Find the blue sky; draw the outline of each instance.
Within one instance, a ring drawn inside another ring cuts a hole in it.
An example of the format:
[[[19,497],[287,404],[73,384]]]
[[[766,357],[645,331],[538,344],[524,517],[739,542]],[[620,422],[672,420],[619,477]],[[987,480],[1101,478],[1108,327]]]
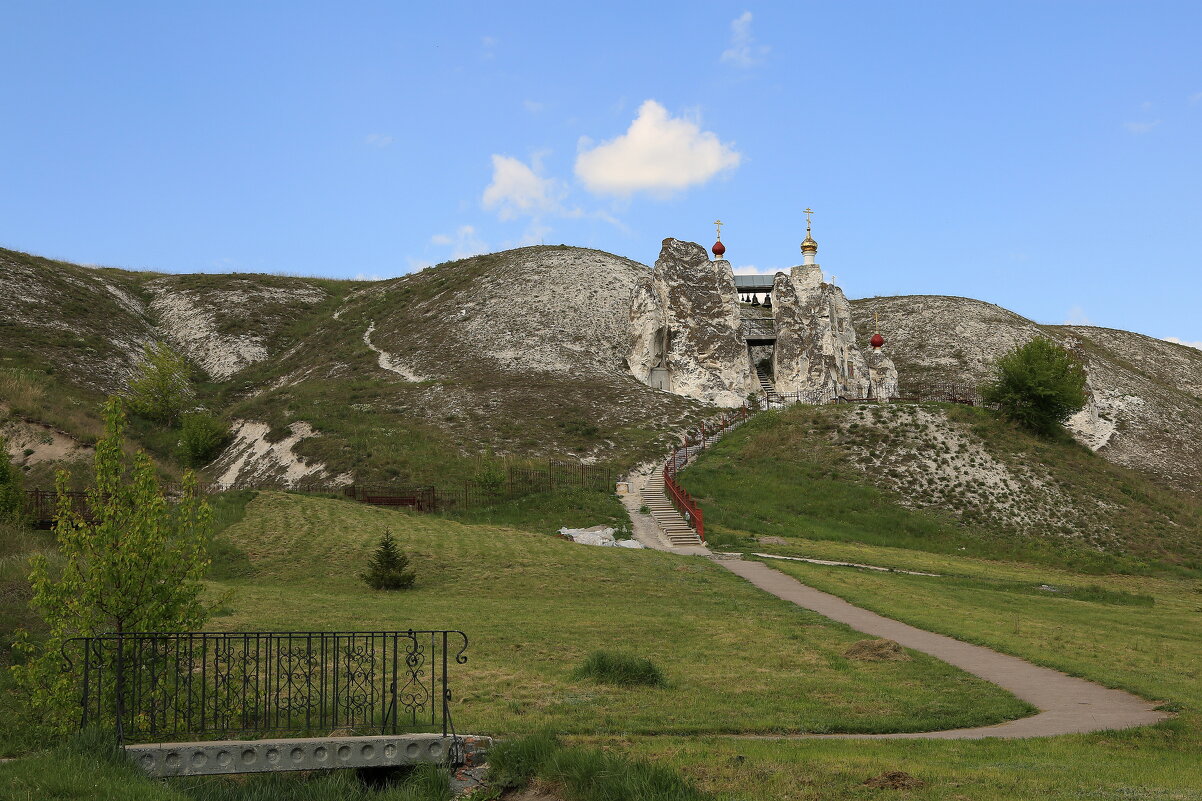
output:
[[[78,262],[169,271],[261,271],[338,276],[392,276],[465,254],[541,242],[595,247],[651,264],[667,235],[712,244],[712,219],[722,217],[728,258],[739,268],[769,271],[799,263],[805,206],[812,206],[820,262],[851,297],[917,293],[963,295],[994,302],[1045,323],[1084,322],[1202,343],[1202,2],[1114,2],[468,3],[77,3],[0,0],[0,109],[0,245]]]

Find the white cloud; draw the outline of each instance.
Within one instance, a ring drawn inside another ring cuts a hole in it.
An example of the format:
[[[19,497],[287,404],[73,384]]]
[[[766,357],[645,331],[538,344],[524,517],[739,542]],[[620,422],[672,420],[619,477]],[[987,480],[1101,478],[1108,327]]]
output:
[[[749,11],[744,11],[742,15],[731,21],[731,38],[729,46],[721,55],[721,61],[743,68],[749,68],[762,62],[770,49],[767,45],[757,45],[751,31],[751,23],[754,15]]]
[[[544,104],[540,102],[527,99],[523,101],[523,106],[528,113],[536,114],[541,112],[544,108]]]
[[[494,154],[492,158],[493,168],[492,182],[485,189],[482,198],[484,208],[496,211],[500,219],[507,220],[522,216],[536,216],[559,211],[564,190],[556,179],[542,177],[537,173],[538,161],[537,157],[533,160],[534,166],[529,166],[516,158]]]
[[[1081,306],[1075,305],[1066,313],[1065,325],[1093,325],[1091,321]]]
[[[1145,122],[1128,122],[1124,123],[1124,127],[1130,132],[1136,134],[1144,134],[1151,131],[1161,124],[1161,120],[1157,120]]]
[[[489,247],[478,235],[475,228],[470,225],[463,225],[456,229],[454,235],[438,234],[431,237],[431,244],[443,246],[451,246],[450,259],[459,259],[487,252]]]
[[[684,118],[672,118],[664,107],[653,100],[646,100],[625,134],[594,147],[583,139],[574,170],[588,190],[595,193],[625,196],[642,191],[662,196],[708,181],[720,172],[736,168],[743,157],[731,145],[721,142],[713,132],[702,131],[697,122]]]
[[[390,146],[394,141],[393,137],[389,135],[377,133],[372,133],[365,137],[364,142],[372,147],[382,148]]]
[[[745,265],[733,267],[734,274],[739,275],[755,275],[759,274],[758,268],[754,265]]]
[[[1163,339],[1169,342],[1178,344],[1197,349],[1202,350],[1202,341],[1188,342],[1190,341],[1184,341],[1179,338],[1170,336]]]

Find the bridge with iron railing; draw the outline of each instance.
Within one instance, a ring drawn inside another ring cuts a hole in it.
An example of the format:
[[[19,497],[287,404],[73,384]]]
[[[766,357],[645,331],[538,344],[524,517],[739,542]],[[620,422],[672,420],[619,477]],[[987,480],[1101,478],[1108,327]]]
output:
[[[95,726],[111,732],[130,757],[152,776],[201,775],[265,771],[387,767],[422,762],[464,764],[487,747],[487,739],[457,735],[452,718],[451,666],[466,664],[467,636],[454,630],[400,631],[127,633],[78,638],[68,641],[63,653],[79,703],[81,727]]]

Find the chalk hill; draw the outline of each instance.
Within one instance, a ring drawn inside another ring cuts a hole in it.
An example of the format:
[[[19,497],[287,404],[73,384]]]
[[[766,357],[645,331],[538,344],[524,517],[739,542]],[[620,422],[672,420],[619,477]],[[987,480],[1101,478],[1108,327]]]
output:
[[[567,454],[629,466],[664,449],[671,431],[706,412],[700,403],[649,388],[632,377],[623,359],[630,346],[629,297],[648,267],[601,251],[542,245],[460,260],[387,281],[360,282],[250,274],[175,275],[84,267],[0,249],[0,402],[24,419],[19,425],[47,424],[86,443],[96,430],[94,401],[122,387],[146,340],[167,339],[189,357],[201,377],[200,402],[235,421],[235,442],[206,472],[224,481],[429,480],[460,474],[466,459],[482,452],[527,455]],[[916,296],[853,301],[856,329],[870,336],[872,311],[878,312],[902,380],[981,381],[997,355],[1040,333],[1077,347],[1089,362],[1094,409],[1074,422],[1079,438],[1108,460],[1147,472],[1183,489],[1197,489],[1202,473],[1202,352],[1126,332],[1078,326],[1042,326],[996,306],[962,298]],[[39,437],[25,429],[23,443]]]

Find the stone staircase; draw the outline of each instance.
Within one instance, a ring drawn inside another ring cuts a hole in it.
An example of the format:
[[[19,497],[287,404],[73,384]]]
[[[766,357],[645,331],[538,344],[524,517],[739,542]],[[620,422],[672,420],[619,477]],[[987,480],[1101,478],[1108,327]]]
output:
[[[693,529],[688,525],[673,505],[667,493],[663,475],[663,468],[667,461],[652,473],[641,491],[642,501],[651,511],[651,515],[672,547],[705,546]],[[720,439],[723,434],[706,432],[705,447],[710,447]],[[684,454],[678,454],[672,458],[677,459],[676,470],[682,469],[687,463]]]
[[[775,386],[772,380],[762,368],[756,367],[756,373],[762,391],[769,401],[779,401],[780,397],[776,391]]]
[[[642,502],[650,509],[651,515],[670,544],[674,547],[699,546],[703,544],[693,529],[689,527],[668,498],[663,476],[662,466],[655,470],[648,480],[642,491]]]

